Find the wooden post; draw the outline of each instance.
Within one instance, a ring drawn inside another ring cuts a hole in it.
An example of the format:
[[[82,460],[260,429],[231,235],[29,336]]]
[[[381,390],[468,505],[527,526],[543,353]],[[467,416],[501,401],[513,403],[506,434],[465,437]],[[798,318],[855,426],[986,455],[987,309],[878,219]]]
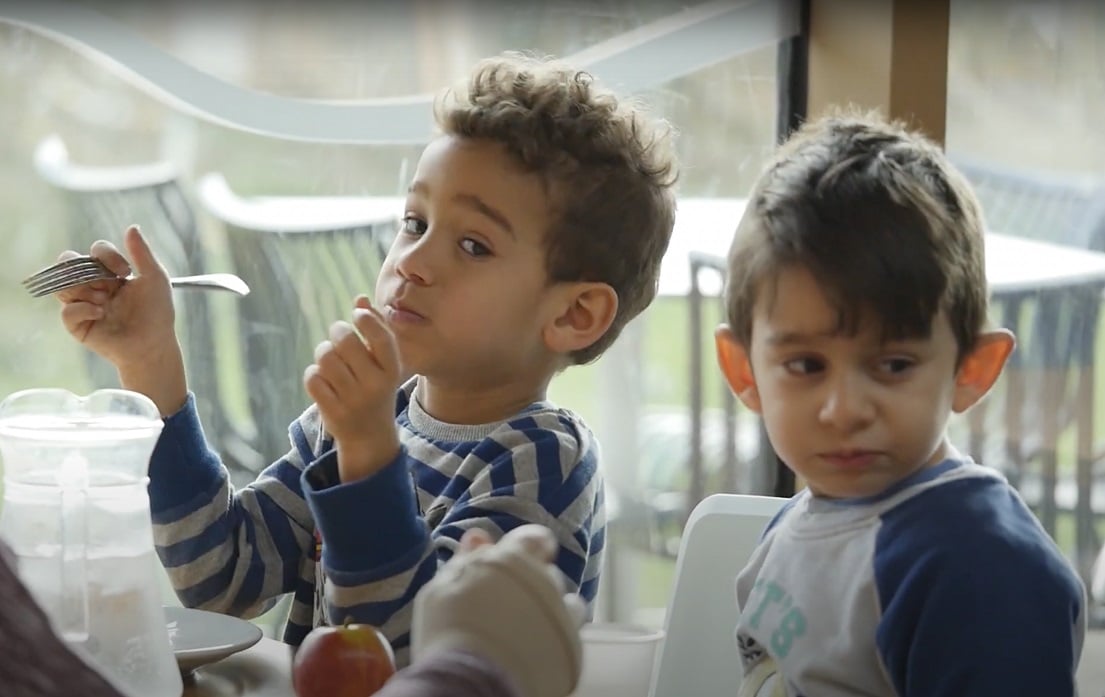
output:
[[[949,0],[811,0],[809,29],[808,114],[813,118],[833,107],[851,105],[877,110],[890,118],[902,120],[943,145],[945,136],[948,56]]]

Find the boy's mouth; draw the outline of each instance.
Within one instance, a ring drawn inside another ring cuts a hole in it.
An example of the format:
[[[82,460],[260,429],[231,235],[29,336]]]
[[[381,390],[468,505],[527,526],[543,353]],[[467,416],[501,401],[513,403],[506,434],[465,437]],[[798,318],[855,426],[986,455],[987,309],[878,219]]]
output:
[[[420,323],[426,321],[426,317],[410,307],[398,301],[389,301],[385,306],[386,316],[389,322],[396,323]]]
[[[858,469],[867,467],[873,463],[878,454],[876,451],[864,450],[839,450],[820,453],[820,458],[835,466],[847,469]]]

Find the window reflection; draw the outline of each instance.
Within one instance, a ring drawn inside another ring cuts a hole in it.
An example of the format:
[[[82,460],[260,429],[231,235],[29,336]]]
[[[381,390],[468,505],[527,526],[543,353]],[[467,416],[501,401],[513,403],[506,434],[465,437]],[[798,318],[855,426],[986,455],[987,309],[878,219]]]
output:
[[[153,44],[197,68],[237,85],[285,96],[327,99],[362,99],[427,93],[466,75],[472,62],[507,48],[522,48],[564,57],[652,22],[704,3],[700,0],[601,0],[558,0],[554,2],[512,4],[491,0],[466,0],[444,3],[433,0],[417,0],[401,3],[352,3],[329,0],[312,4],[233,2],[216,5],[161,7],[147,3],[94,0],[82,3],[131,27]]]
[[[1011,2],[952,0],[949,51],[947,147],[950,152],[970,155],[1015,166],[1101,175],[1105,154],[1105,134],[1100,127],[1105,115],[1105,5],[1080,0],[1061,2]]]
[[[952,0],[949,53],[947,150],[977,187],[990,230],[1090,251],[1105,252],[1105,135],[1099,125],[1105,117],[1105,9],[1098,2],[975,2]],[[1005,471],[1088,581],[1104,534],[1105,490],[1100,479],[1102,444],[1105,440],[1105,315],[1102,311],[1102,274],[1077,277],[1073,269],[1056,269],[1057,283],[1048,288],[994,294],[994,322],[1015,329],[1020,343],[1002,380],[981,409],[955,424],[961,442],[986,463]],[[1018,259],[1018,268],[1042,270],[1043,258]]]
[[[293,142],[248,133],[198,119],[171,108],[86,56],[31,32],[0,23],[0,122],[9,136],[2,144],[0,203],[7,215],[11,267],[30,271],[51,261],[60,249],[99,237],[120,240],[122,224],[106,215],[74,221],[67,198],[37,175],[32,165],[35,148],[50,135],[61,137],[74,164],[113,168],[164,162],[177,172],[180,188],[195,214],[206,269],[223,271],[232,263],[222,223],[204,211],[194,189],[201,176],[216,171],[242,196],[296,196],[393,197],[404,190],[421,147],[408,145],[372,146]],[[284,4],[230,3],[209,10],[159,8],[140,3],[88,2],[83,4],[113,17],[159,48],[212,75],[241,86],[284,96],[327,99],[371,99],[430,93],[461,76],[477,58],[511,47],[567,56],[661,18],[701,5],[696,2],[560,2],[514,8],[488,1],[445,5],[438,3],[313,5],[310,11]],[[587,418],[606,445],[609,478],[629,500],[647,486],[659,487],[675,513],[655,538],[637,545],[660,554],[629,552],[609,567],[623,571],[618,608],[606,607],[607,614],[658,622],[670,588],[671,560],[679,532],[686,479],[687,400],[690,341],[684,297],[659,297],[651,309],[628,329],[618,349],[597,364],[566,371],[553,387],[553,397]],[[743,197],[775,142],[775,47],[766,46],[704,66],[641,95],[679,128],[683,168],[682,197]],[[0,287],[6,318],[20,330],[0,338],[0,390],[4,395],[23,387],[55,385],[85,392],[94,386],[83,352],[63,332],[52,300],[28,300],[13,281]],[[235,299],[212,295],[209,302],[216,328],[189,319],[204,313],[179,313],[182,342],[196,332],[214,332],[218,366],[210,366],[231,415],[249,431],[250,408],[243,375],[246,360],[235,347]],[[642,398],[630,408],[612,408],[602,395],[632,384]],[[720,378],[707,369],[707,406],[717,424],[722,392]],[[737,220],[711,220],[709,234],[729,238]],[[640,519],[626,537],[644,539],[655,519]],[[707,328],[721,320],[716,307],[707,302]],[[646,427],[653,438],[645,448],[636,437]],[[712,355],[703,348],[703,363],[713,366]],[[723,431],[711,427],[710,444]],[[276,375],[276,379],[298,380],[298,375]]]

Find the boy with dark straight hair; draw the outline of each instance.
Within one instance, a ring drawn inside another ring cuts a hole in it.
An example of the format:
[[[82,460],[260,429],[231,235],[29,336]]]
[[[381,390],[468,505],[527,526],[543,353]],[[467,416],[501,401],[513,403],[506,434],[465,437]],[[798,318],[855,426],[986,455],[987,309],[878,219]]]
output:
[[[1078,576],[1014,489],[996,472],[974,463],[950,444],[945,431],[949,416],[969,409],[991,389],[1015,343],[1010,331],[988,328],[982,212],[968,184],[933,142],[874,116],[836,114],[806,125],[787,141],[759,179],[731,246],[726,293],[728,323],[716,331],[719,362],[736,396],[761,417],[777,455],[807,484],[772,521],[736,585],[741,614],[736,637],[746,676],[740,696],[838,697],[849,696],[943,697],[1071,695],[1086,625],[1086,593]]]

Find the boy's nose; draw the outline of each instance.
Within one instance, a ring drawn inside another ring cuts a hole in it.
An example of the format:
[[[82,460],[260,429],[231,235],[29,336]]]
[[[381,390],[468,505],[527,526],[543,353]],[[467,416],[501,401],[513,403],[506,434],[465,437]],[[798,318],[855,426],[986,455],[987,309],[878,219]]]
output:
[[[875,416],[875,407],[859,377],[842,375],[831,381],[825,394],[819,415],[822,422],[842,432],[850,432],[858,430],[871,423]]]
[[[405,279],[418,285],[428,285],[432,283],[435,275],[433,271],[437,264],[433,258],[437,251],[436,246],[430,239],[429,234],[425,234],[413,243],[408,245],[401,250],[397,260],[396,267],[400,275]]]

